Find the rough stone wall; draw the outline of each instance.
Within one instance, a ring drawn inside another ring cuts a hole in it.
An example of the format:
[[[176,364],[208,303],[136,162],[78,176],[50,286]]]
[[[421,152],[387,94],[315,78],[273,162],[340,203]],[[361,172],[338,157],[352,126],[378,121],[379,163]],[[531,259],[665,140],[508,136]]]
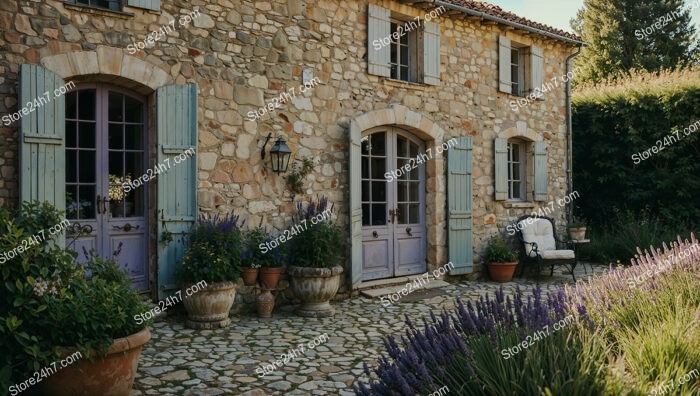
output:
[[[534,210],[530,207],[510,207],[494,200],[493,138],[519,136],[548,141],[549,201],[566,195],[565,91],[563,85],[540,101],[513,112],[509,104],[514,97],[498,92],[498,34],[503,34],[523,44],[535,44],[543,48],[545,56],[545,81],[565,74],[565,59],[574,49],[536,35],[522,35],[474,20],[463,21],[441,15],[437,20],[441,27],[441,86],[435,87],[386,80],[366,73],[367,2],[332,0],[231,1],[227,0],[162,1],[161,14],[127,7],[132,16],[103,12],[86,12],[57,1],[2,0],[0,4],[0,115],[18,110],[17,97],[18,68],[20,63],[39,63],[47,56],[78,51],[98,51],[106,47],[122,50],[127,60],[127,46],[197,8],[201,14],[187,27],[178,27],[152,46],[132,55],[144,62],[127,66],[137,68],[149,65],[164,71],[174,83],[196,82],[199,87],[199,204],[202,211],[233,210],[255,224],[261,221],[279,230],[287,227],[292,209],[291,197],[282,177],[272,173],[259,156],[266,135],[285,137],[296,158],[312,157],[318,165],[306,181],[306,196],[326,195],[336,206],[340,226],[348,228],[348,120],[362,113],[399,103],[433,120],[446,131],[445,140],[455,136],[474,137],[473,201],[475,261],[477,265],[486,240],[517,216]],[[18,124],[0,128],[0,204],[13,204],[18,200],[17,174]],[[298,94],[272,114],[251,122],[246,115],[294,87]],[[371,1],[411,17],[426,15],[424,11],[391,1]],[[322,83],[304,94],[299,93],[303,70],[309,68]],[[445,228],[427,231],[444,243]],[[438,203],[435,218],[445,219],[445,206]],[[558,208],[555,219],[562,224],[564,208]],[[437,177],[444,189],[444,174]],[[445,263],[429,263],[433,269]]]

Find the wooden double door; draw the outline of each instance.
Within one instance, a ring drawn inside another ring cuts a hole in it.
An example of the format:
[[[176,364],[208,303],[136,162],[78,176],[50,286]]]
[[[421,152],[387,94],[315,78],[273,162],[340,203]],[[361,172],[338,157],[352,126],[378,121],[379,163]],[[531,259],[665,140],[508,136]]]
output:
[[[142,99],[123,90],[103,85],[85,85],[67,94],[65,119],[66,131],[65,157],[66,191],[66,217],[76,228],[82,230],[79,237],[74,233],[67,236],[67,244],[78,252],[79,260],[84,260],[83,250],[94,250],[98,256],[109,257],[122,246],[116,261],[128,271],[135,289],[146,291],[149,287],[147,204],[149,183],[139,183],[137,188],[132,182],[147,173],[147,147],[145,103]],[[124,183],[130,186],[124,189]]]
[[[425,178],[425,163],[431,159],[425,154],[424,143],[406,131],[395,127],[374,128],[364,133],[361,142],[362,249],[363,253],[362,281],[424,273],[426,269]]]

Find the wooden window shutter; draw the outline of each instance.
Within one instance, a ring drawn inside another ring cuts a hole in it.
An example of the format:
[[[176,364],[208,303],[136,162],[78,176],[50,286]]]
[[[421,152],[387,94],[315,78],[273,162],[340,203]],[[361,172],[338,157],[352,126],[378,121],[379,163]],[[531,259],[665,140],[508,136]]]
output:
[[[539,47],[533,45],[530,49],[530,74],[531,72],[530,81],[531,85],[530,90],[534,93],[536,98],[541,99],[544,95],[542,91],[544,80],[544,73],[543,50]]]
[[[423,68],[424,72],[423,79],[423,83],[430,85],[440,85],[440,27],[438,23],[430,22],[424,22],[423,57]]]
[[[151,10],[160,11],[160,0],[127,0],[127,5],[133,7]]]
[[[448,208],[448,254],[449,260],[454,266],[450,271],[450,275],[459,275],[473,272],[472,205],[472,137],[458,137],[456,146],[450,149],[448,156],[447,204]]]
[[[512,93],[511,59],[511,40],[503,36],[499,36],[499,90],[506,93]]]
[[[48,102],[34,108],[33,112],[23,116],[20,121],[19,183],[21,201],[47,201],[58,209],[65,212],[65,95],[55,96],[54,91],[65,85],[65,81],[51,71],[37,65],[21,64],[20,69],[19,96],[18,106],[22,108],[29,102],[48,97]],[[61,233],[58,241],[59,247],[64,245],[65,235]]]
[[[543,201],[547,200],[547,191],[548,187],[547,178],[547,157],[546,148],[547,146],[545,141],[538,141],[534,143],[534,200],[539,201]]]
[[[495,200],[499,201],[508,199],[507,171],[508,163],[508,156],[507,139],[497,138],[494,141],[494,162],[495,166],[494,171],[494,178]]]
[[[362,247],[362,216],[361,193],[361,135],[360,128],[356,123],[352,122],[350,126],[349,140],[349,171],[350,193],[350,226],[351,248],[351,284],[353,288],[362,281],[363,256]]]
[[[197,150],[197,85],[173,85],[161,87],[156,91],[157,111],[157,164],[170,162],[170,169],[158,176],[157,183],[158,298],[164,299],[171,294],[173,289],[178,287],[173,277],[176,264],[183,254],[184,250],[183,238],[195,222],[197,215],[197,168],[198,162],[196,154],[175,165],[174,158],[189,149]],[[166,231],[172,233],[173,240],[168,243],[162,242],[162,236]]]
[[[386,40],[390,38],[390,10],[372,4],[368,4],[368,46],[367,50],[368,68],[368,73],[386,77],[390,77],[390,46],[382,44],[382,40]]]

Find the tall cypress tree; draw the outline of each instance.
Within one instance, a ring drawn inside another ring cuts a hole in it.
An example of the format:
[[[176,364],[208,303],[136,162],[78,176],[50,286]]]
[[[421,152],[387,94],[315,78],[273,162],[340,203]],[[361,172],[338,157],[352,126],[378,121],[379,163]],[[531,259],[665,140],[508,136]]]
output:
[[[696,30],[691,21],[690,8],[683,0],[584,0],[584,6],[571,21],[571,26],[589,45],[575,61],[582,70],[576,78],[577,82],[589,81],[596,82],[621,74],[626,74],[631,68],[652,71],[671,68],[697,61],[698,47],[695,34]]]

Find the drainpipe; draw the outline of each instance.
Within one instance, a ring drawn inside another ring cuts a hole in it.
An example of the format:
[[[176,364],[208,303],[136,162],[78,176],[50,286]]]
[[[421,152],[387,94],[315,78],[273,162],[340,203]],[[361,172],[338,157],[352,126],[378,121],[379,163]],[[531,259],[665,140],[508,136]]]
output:
[[[566,105],[567,109],[566,113],[567,121],[566,127],[567,147],[567,195],[572,193],[572,167],[573,163],[572,146],[572,134],[573,130],[572,125],[571,85],[571,79],[568,79],[566,86]],[[566,73],[567,77],[571,67],[571,61],[581,53],[583,45],[579,45],[577,52],[568,56],[566,60]],[[573,204],[568,206],[567,215],[567,223],[573,220]]]

